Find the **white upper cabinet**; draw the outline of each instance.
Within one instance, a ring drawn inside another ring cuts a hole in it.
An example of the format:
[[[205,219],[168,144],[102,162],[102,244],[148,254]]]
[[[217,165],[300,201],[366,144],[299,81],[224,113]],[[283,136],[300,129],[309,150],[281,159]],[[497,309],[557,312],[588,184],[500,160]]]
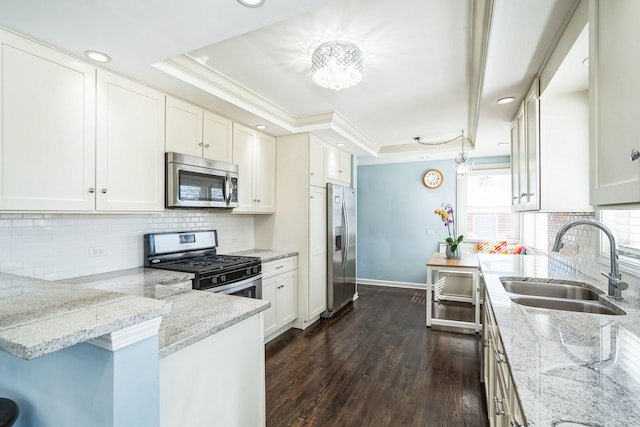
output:
[[[640,27],[637,20],[640,15],[640,2],[633,0],[599,1],[591,0],[589,4],[590,40],[589,66],[590,80],[590,146],[591,175],[590,200],[593,205],[605,205],[640,202],[640,159],[632,160],[636,151],[640,152],[640,121],[637,116],[640,96],[640,57],[637,53],[637,46],[640,39]]]
[[[101,211],[160,211],[164,209],[164,106],[165,98],[162,93],[111,73],[99,70],[97,82],[97,126],[96,189],[97,193],[96,208]]]
[[[165,147],[167,152],[176,152],[226,162],[232,162],[232,121],[196,106],[175,98],[167,97],[166,106],[166,140]]]
[[[233,128],[233,163],[239,166],[238,200],[239,206],[234,209],[233,213],[275,213],[275,177],[276,153],[275,138],[265,135],[247,127],[234,123]]]
[[[522,105],[511,124],[512,176],[512,210],[517,211],[535,210],[539,209],[540,203],[539,178],[539,108],[538,81],[536,78]]]
[[[325,149],[326,143],[323,141],[311,135],[309,143],[310,144],[309,163],[309,185],[324,187],[326,184],[326,180],[325,173],[326,175],[325,160]]]
[[[94,210],[95,184],[95,68],[88,64],[7,32],[0,31],[0,191],[0,210],[66,210],[89,211]]]
[[[351,184],[351,155],[348,153],[332,145],[328,144],[326,146],[326,177],[327,181],[343,185],[350,186]]]

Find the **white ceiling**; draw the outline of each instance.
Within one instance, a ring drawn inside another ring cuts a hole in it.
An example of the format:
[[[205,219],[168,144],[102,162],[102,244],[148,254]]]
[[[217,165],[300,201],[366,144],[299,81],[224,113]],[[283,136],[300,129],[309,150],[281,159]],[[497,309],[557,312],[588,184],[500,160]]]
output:
[[[267,0],[261,8],[245,8],[235,0],[191,0],[179,3],[173,0],[55,0],[0,0],[0,25],[80,57],[86,49],[104,51],[113,61],[104,67],[147,83],[250,126],[267,124],[265,132],[276,136],[294,132],[312,131],[332,143],[345,142],[345,148],[359,156],[360,163],[416,161],[421,155],[430,158],[454,157],[460,148],[459,141],[439,147],[425,147],[412,141],[417,135],[428,141],[442,141],[456,137],[462,129],[471,141],[471,157],[508,154],[508,146],[497,143],[509,141],[509,122],[578,0],[360,0]],[[360,85],[337,92],[317,87],[310,79],[310,59],[314,48],[325,41],[338,39],[356,42],[365,54],[364,76]],[[518,102],[497,106],[496,99],[514,95]],[[488,19],[482,21],[482,11],[489,11]]]

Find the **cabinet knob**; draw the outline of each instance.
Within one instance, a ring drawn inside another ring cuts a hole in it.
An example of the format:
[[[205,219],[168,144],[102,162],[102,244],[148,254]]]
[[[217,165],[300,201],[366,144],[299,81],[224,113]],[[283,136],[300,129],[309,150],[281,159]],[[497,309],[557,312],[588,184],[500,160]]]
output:
[[[94,187],[90,187],[88,190],[88,192],[93,194],[95,192],[95,188]]]
[[[209,148],[210,146],[210,144],[205,144],[204,146],[205,148]]]
[[[634,161],[640,158],[640,151],[636,150],[638,149],[633,149],[630,154],[630,160],[633,161]]]
[[[314,172],[311,172],[310,175],[313,176],[314,174]]]
[[[102,194],[106,194],[107,193],[107,189],[106,188],[102,188],[101,191]]]
[[[201,143],[198,143],[198,146],[202,147],[203,146],[203,142],[199,142]]]

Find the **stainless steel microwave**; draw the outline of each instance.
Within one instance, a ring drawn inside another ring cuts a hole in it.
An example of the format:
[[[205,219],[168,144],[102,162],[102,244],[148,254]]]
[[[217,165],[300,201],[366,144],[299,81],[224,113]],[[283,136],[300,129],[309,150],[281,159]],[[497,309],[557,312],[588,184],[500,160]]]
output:
[[[166,157],[166,207],[171,208],[233,208],[238,206],[238,165],[172,152],[167,152]]]

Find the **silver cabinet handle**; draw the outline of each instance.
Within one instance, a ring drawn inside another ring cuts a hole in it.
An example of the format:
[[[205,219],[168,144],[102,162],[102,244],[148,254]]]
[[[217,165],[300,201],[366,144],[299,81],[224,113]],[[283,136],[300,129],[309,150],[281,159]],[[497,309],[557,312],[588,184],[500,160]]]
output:
[[[519,196],[522,197],[524,197],[528,195],[528,193],[523,193]]]
[[[633,161],[634,161],[640,158],[640,151],[636,150],[638,149],[633,149],[630,154],[630,160]]]
[[[505,415],[506,414],[502,408],[501,407],[503,405],[503,401],[496,396],[493,397],[494,404],[495,414],[499,416]]]
[[[101,193],[105,194],[107,193],[107,189],[106,188],[102,188],[101,191]]]
[[[495,352],[496,363],[500,364],[501,363],[505,363],[506,361],[503,356],[505,354],[500,351],[496,349]]]
[[[94,187],[90,187],[88,190],[88,192],[93,194],[95,192],[95,188]]]
[[[510,425],[512,427],[525,427],[521,424],[516,420],[511,420]]]

